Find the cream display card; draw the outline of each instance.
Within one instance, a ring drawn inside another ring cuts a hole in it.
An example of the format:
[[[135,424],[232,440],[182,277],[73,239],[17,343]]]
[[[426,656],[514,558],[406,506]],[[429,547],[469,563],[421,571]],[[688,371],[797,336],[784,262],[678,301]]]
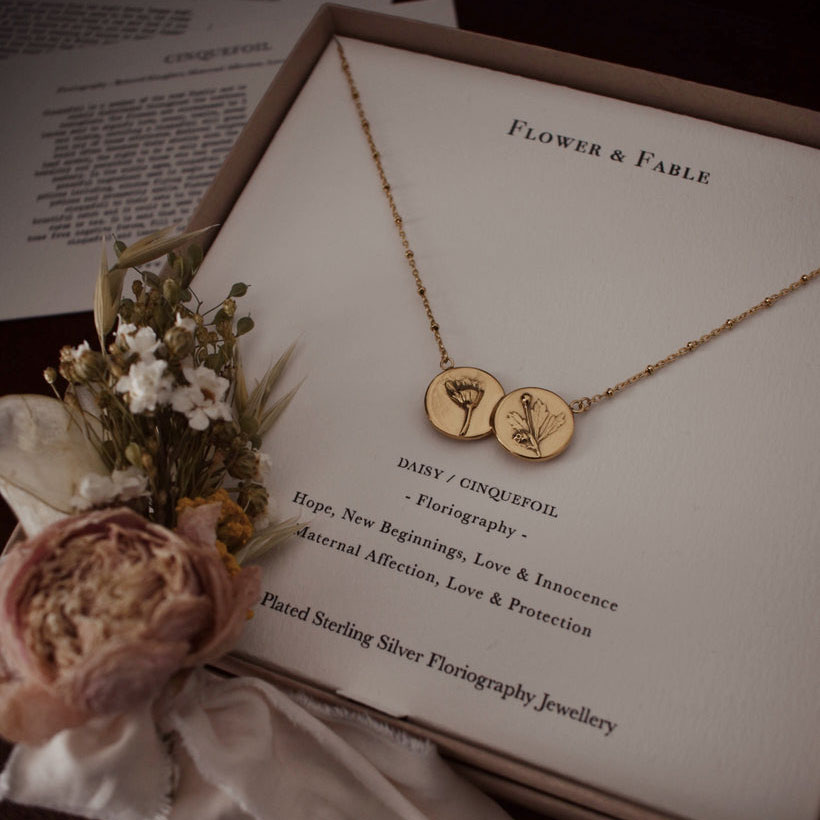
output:
[[[557,460],[534,464],[515,459],[491,439],[467,443],[442,436],[429,425],[422,405],[427,384],[439,371],[439,356],[345,83],[333,45],[323,56],[211,248],[195,288],[201,297],[220,298],[233,280],[247,281],[254,329],[243,351],[247,372],[260,374],[286,346],[298,342],[289,377],[300,391],[266,444],[273,466],[269,481],[282,515],[299,515],[304,525],[290,544],[264,563],[264,594],[242,641],[241,654],[365,703],[665,811],[703,820],[813,818],[818,804],[818,591],[820,399],[820,282],[815,281],[699,349],[575,419],[575,439]],[[508,391],[538,385],[571,400],[603,392],[820,265],[820,157],[816,150],[607,98],[356,40],[343,42],[445,345],[457,364],[488,369]]]

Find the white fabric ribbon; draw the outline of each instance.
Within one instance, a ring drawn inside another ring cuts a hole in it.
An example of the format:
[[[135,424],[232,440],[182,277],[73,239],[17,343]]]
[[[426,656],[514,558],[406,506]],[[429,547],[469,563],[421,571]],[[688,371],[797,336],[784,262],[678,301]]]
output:
[[[147,707],[129,714],[97,719],[79,728],[61,732],[41,747],[16,746],[0,779],[0,796],[16,802],[42,806],[101,820],[370,820],[504,820],[509,815],[447,766],[432,743],[416,739],[355,713],[328,707],[307,699],[294,700],[264,681],[247,677],[225,679],[198,669],[165,705],[157,721]]]
[[[95,719],[78,728],[63,731],[41,746],[31,747],[20,744],[14,748],[0,779],[0,795],[15,802],[39,806],[101,820],[165,820],[171,809],[170,797],[174,766],[159,736],[148,706],[127,714]]]

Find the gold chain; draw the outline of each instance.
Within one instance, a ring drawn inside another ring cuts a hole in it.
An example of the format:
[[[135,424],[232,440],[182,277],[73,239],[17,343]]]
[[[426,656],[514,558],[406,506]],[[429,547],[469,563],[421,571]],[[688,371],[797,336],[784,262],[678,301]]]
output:
[[[357,111],[362,129],[364,133],[380,178],[382,189],[387,199],[391,212],[404,252],[405,257],[416,284],[416,288],[424,307],[429,323],[430,329],[434,336],[441,355],[440,364],[443,370],[453,367],[454,363],[444,345],[440,332],[440,327],[435,318],[408,239],[385,172],[366,117],[362,103],[341,43],[337,40],[337,46],[343,71],[347,79],[353,101]]]
[[[767,309],[781,299],[820,276],[819,267],[773,294],[694,340],[687,342],[684,346],[626,379],[590,397],[582,397],[569,402],[569,406],[574,414],[582,414],[603,400],[612,398],[618,393],[704,345],[763,309]],[[336,40],[341,63],[359,119],[377,169],[406,258],[441,355],[441,367],[445,370],[455,365],[443,344],[439,325],[435,318],[412,251],[385,172],[349,65],[341,43]]]
[[[722,324],[694,340],[688,342],[682,347],[659,361],[649,365],[639,372],[591,397],[583,397],[569,403],[571,409],[576,414],[585,412],[602,400],[612,398],[614,395],[702,346],[726,331],[730,330],[760,310],[771,307],[774,303],[820,276],[820,268],[803,275],[799,279],[734,317],[728,319]]]

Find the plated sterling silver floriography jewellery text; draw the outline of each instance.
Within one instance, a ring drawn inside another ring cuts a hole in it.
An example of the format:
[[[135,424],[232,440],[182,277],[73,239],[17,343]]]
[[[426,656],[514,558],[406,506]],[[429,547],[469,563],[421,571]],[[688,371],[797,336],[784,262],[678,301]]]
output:
[[[365,113],[363,105],[342,45],[337,40],[337,47],[343,72],[388,203],[409,268],[439,351],[441,372],[432,379],[425,394],[425,407],[429,420],[438,431],[452,438],[468,441],[493,435],[507,451],[526,460],[545,461],[560,455],[568,446],[574,433],[574,418],[698,348],[820,276],[820,268],[815,269],[663,358],[601,392],[567,402],[557,394],[540,387],[525,387],[506,393],[497,379],[482,369],[455,365],[445,346],[424,285]]]

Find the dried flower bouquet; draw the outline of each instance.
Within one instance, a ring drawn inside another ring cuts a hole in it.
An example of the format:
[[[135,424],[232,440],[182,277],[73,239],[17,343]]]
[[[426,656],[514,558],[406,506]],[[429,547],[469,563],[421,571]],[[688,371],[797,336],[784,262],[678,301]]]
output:
[[[94,297],[94,318],[100,348],[85,343],[60,350],[58,367],[44,371],[56,397],[7,396],[0,399],[0,486],[30,539],[12,546],[0,564],[0,734],[13,741],[40,744],[58,731],[153,700],[177,671],[219,657],[235,640],[259,591],[258,568],[243,566],[292,534],[294,521],[276,522],[268,516],[267,458],[260,450],[262,439],[291,400],[294,390],[272,402],[272,393],[289,359],[288,350],[250,391],[239,358],[238,339],[253,329],[252,318],[238,314],[238,302],[249,287],[237,281],[221,303],[206,309],[192,285],[203,256],[194,232],[175,235],[167,228],[127,246],[115,242],[116,261],[110,267],[104,247]],[[160,276],[143,266],[168,254],[168,264]],[[134,270],[129,296],[122,292],[129,268]]]

